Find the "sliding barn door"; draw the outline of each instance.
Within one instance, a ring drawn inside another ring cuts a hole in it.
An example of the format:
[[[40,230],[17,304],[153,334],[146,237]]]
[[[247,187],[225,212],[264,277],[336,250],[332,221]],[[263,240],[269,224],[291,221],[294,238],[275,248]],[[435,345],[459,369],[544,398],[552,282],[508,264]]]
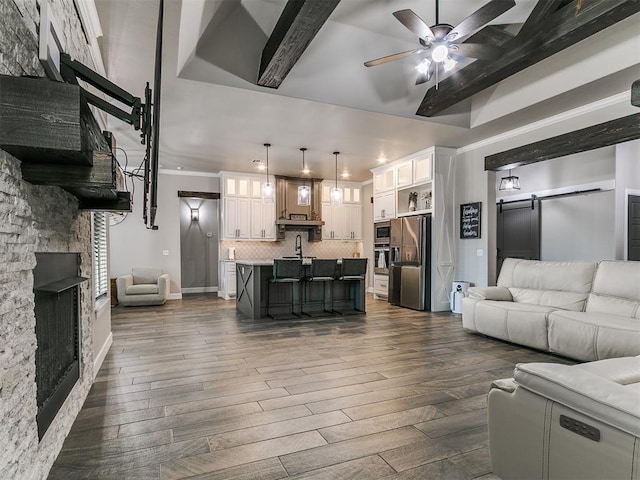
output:
[[[630,195],[628,197],[628,225],[627,232],[628,230],[627,247],[627,259],[638,261],[640,260],[640,196]]]
[[[499,274],[504,258],[540,259],[540,200],[536,199],[499,204],[497,206],[498,211],[497,220],[497,271]]]

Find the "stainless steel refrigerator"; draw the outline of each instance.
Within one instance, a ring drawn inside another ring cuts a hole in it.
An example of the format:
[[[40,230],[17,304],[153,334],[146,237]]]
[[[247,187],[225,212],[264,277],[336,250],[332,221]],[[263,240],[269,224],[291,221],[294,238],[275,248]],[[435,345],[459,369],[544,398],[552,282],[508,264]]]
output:
[[[392,304],[418,310],[431,310],[431,214],[423,215],[405,217],[391,220],[390,245],[389,290],[388,301]]]

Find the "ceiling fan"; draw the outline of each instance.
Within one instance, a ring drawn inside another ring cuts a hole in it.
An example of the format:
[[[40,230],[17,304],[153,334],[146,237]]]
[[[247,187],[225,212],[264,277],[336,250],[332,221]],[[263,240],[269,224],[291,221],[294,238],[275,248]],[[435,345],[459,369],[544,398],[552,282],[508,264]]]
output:
[[[515,0],[492,0],[463,20],[456,26],[438,22],[438,0],[436,0],[436,24],[430,27],[417,15],[410,9],[400,10],[392,13],[405,27],[418,36],[421,47],[411,50],[390,55],[363,63],[367,67],[379,65],[414,55],[422,55],[422,60],[417,66],[418,76],[416,80],[416,85],[429,81],[435,74],[436,88],[438,84],[438,77],[452,71],[458,63],[467,58],[490,60],[499,57],[501,51],[498,47],[484,44],[470,43],[462,43],[468,38],[489,22],[493,20],[514,6]]]

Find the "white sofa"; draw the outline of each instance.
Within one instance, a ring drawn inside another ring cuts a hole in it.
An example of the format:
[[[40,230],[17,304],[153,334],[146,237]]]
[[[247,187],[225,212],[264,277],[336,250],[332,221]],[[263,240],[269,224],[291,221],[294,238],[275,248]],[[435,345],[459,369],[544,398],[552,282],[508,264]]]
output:
[[[493,472],[504,480],[513,479],[608,479],[640,480],[640,357],[623,357],[570,366],[558,364],[537,363],[516,365],[514,378],[494,381],[488,397],[488,426],[490,453]]]
[[[584,361],[640,355],[640,262],[624,261],[579,262],[552,262],[508,258],[504,261],[496,287],[470,287],[468,297],[463,300],[463,327],[489,336]]]
[[[118,301],[122,306],[138,306],[161,305],[165,303],[170,293],[170,282],[169,275],[160,269],[154,268],[133,268],[131,274],[118,277],[116,280]]]

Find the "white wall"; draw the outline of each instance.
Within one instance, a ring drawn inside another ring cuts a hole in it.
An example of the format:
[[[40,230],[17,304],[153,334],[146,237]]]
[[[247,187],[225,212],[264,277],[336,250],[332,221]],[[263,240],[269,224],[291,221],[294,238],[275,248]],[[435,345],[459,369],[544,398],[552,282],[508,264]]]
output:
[[[623,239],[616,222],[616,236],[600,230],[607,228],[611,233],[614,229],[613,221],[620,209],[618,202],[624,202],[619,177],[624,174],[625,183],[632,183],[640,189],[640,180],[627,180],[638,176],[638,146],[622,147],[626,153],[625,160],[617,159],[616,147],[606,147],[513,169],[511,174],[519,176],[522,190],[511,194],[496,191],[499,181],[507,172],[484,172],[484,157],[535,141],[530,134],[480,146],[473,150],[462,149],[457,158],[456,179],[456,228],[459,228],[459,204],[482,201],[482,237],[478,239],[459,239],[459,232],[456,232],[456,279],[467,281],[477,285],[495,284],[496,247],[495,242],[496,220],[496,198],[501,197],[506,201],[520,197],[528,197],[532,194],[542,195],[556,189],[604,184],[612,188],[616,185],[615,202],[605,195],[608,206],[598,204],[596,208],[591,203],[595,197],[579,196],[567,203],[543,200],[542,217],[549,219],[549,225],[559,221],[563,213],[552,211],[557,206],[579,208],[579,214],[574,211],[573,238],[581,245],[570,253],[574,256],[613,258],[621,259],[616,241],[616,251],[612,250],[610,245],[618,238]],[[558,244],[556,253],[551,252],[557,239],[549,231],[547,226],[546,236],[542,238],[545,258],[552,259],[564,254],[569,255],[567,243]],[[550,138],[560,132],[547,131]],[[478,256],[478,250],[482,250],[482,256]]]
[[[597,261],[616,258],[614,231],[615,217],[612,213],[615,208],[615,192],[611,190],[589,194],[543,200],[541,204],[541,246],[540,259],[552,261],[573,261],[580,260]]]
[[[616,146],[616,172],[615,176],[616,184],[615,213],[615,246],[616,258],[621,259],[626,259],[626,243],[627,233],[626,229],[627,221],[627,206],[626,201],[628,194],[640,195],[640,140],[628,142]]]
[[[135,182],[134,202],[133,210],[124,221],[110,229],[110,276],[115,277],[129,273],[133,267],[150,267],[161,268],[170,275],[172,298],[179,298],[181,294],[180,231],[180,200],[177,194],[178,190],[220,193],[220,185],[218,176],[191,174],[171,174],[161,171],[158,180],[158,205],[156,223],[158,230],[150,230],[145,227],[142,218],[142,199],[143,187],[140,181]],[[168,255],[163,255],[164,250],[168,251]]]

